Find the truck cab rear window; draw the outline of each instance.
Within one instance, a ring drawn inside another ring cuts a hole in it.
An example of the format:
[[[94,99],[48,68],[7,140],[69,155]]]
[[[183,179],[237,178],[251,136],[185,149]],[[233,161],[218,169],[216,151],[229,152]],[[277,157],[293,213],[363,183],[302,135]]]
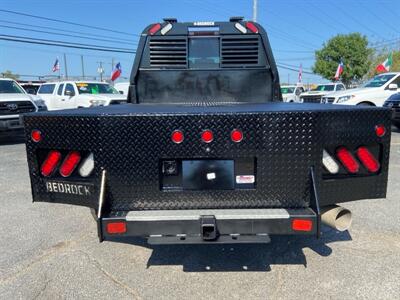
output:
[[[189,38],[189,69],[215,69],[219,68],[220,61],[219,38],[204,38],[201,37],[197,38]]]

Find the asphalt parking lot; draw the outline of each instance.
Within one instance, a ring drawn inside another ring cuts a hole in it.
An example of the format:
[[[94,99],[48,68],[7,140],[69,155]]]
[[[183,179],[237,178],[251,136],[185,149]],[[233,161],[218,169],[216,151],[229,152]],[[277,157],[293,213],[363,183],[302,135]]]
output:
[[[328,228],[323,228],[323,237],[319,240],[312,238],[275,237],[269,245],[155,246],[150,246],[140,240],[132,240],[132,244],[98,242],[95,222],[87,208],[41,203],[32,204],[24,144],[18,139],[0,141],[0,299],[36,298],[43,299],[73,298],[174,299],[178,298],[207,299],[227,298],[232,299],[273,299],[330,298],[351,299],[358,298],[381,299],[400,299],[400,132],[393,132],[391,153],[389,187],[387,200],[367,200],[344,205],[354,213],[353,225],[349,232],[340,233]]]

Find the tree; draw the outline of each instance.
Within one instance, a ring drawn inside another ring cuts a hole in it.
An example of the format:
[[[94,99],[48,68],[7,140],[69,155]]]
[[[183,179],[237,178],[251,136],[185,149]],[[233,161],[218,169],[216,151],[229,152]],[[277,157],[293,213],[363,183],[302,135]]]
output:
[[[1,76],[4,78],[10,78],[15,80],[19,79],[20,76],[17,74],[12,73],[10,70],[7,70],[3,72],[2,71]]]
[[[372,63],[368,72],[368,77],[370,78],[377,74],[376,67],[387,59],[391,51],[392,53],[392,60],[393,64],[390,69],[391,72],[400,72],[400,51],[393,51],[385,49],[386,50],[382,50],[379,54],[374,55],[372,59]]]
[[[350,33],[352,34],[338,35],[332,38],[326,43],[324,43],[323,48],[315,52],[316,61],[313,67],[314,72],[329,80],[333,80],[339,63],[342,61],[344,65],[344,70],[341,76],[341,81],[348,86],[351,82],[360,80],[362,77],[366,75],[371,65],[371,58],[373,53],[373,49],[369,48],[367,38],[359,33]]]

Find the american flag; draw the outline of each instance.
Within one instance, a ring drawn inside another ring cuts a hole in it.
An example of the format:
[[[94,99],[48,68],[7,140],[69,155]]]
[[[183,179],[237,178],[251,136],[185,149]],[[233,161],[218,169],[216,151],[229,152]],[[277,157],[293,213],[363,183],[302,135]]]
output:
[[[55,72],[60,70],[60,68],[59,59],[57,58],[53,66],[52,71]]]

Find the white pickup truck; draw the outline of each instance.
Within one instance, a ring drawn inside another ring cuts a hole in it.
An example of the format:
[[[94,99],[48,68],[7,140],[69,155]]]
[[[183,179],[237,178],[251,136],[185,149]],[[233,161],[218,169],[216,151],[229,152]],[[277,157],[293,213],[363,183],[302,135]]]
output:
[[[284,102],[300,102],[300,95],[302,92],[303,94],[305,90],[303,86],[299,85],[283,85],[281,86],[281,90],[283,101]]]
[[[337,82],[335,83],[319,84],[317,87],[309,91],[305,92],[300,95],[300,102],[305,103],[322,103],[322,97],[330,93],[338,91],[342,91],[346,89],[343,83]]]
[[[400,91],[400,72],[390,72],[377,75],[363,85],[362,87],[328,94],[322,98],[322,103],[327,103],[351,105],[383,106],[384,102],[392,95]]]
[[[91,81],[62,81],[58,82],[46,83],[41,86],[38,91],[38,95],[44,100],[49,110],[56,110],[88,107],[103,106],[124,103],[126,102],[126,96],[121,95],[117,90],[107,83]]]
[[[20,118],[20,114],[25,113],[47,110],[47,109],[43,101],[26,93],[24,89],[15,81],[12,79],[0,78],[0,135],[2,136],[16,131],[20,131],[24,128]]]

